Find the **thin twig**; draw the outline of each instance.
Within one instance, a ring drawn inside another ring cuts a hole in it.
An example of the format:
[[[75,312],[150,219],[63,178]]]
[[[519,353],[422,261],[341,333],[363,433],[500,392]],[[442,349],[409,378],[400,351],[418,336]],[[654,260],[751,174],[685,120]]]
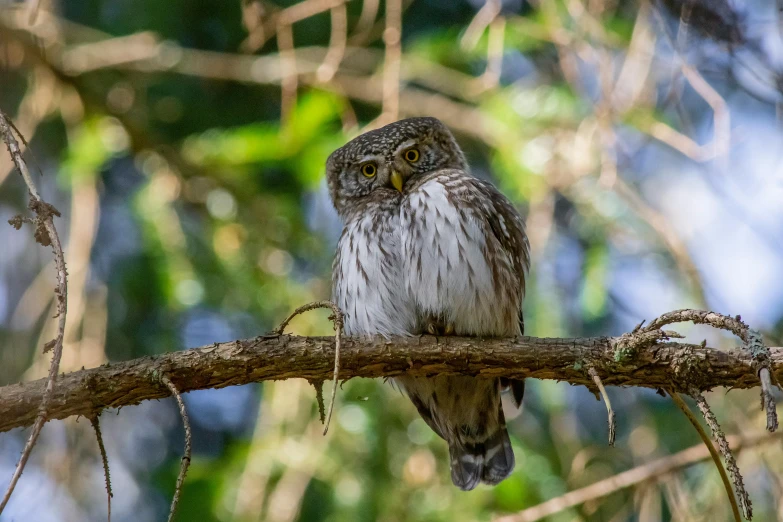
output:
[[[614,446],[616,431],[616,420],[615,413],[613,409],[608,395],[600,377],[594,368],[590,367],[587,372],[592,378],[600,393],[606,406],[608,418],[608,442],[609,446]]]
[[[473,49],[478,43],[485,30],[501,12],[501,0],[487,0],[475,15],[466,29],[461,39],[460,43],[462,51],[468,51]]]
[[[36,66],[30,80],[30,86],[19,104],[16,117],[7,119],[8,123],[21,141],[23,146],[23,152],[31,150],[25,137],[32,138],[43,120],[54,111],[58,104],[54,101],[60,98],[60,88],[55,76],[48,67]],[[14,169],[13,162],[0,161],[0,185],[4,182]],[[40,174],[41,170],[36,163],[34,155],[30,154],[30,159]]]
[[[89,419],[96,435],[97,440],[104,470],[105,480],[107,495],[108,516],[107,518],[108,522],[111,522],[111,499],[113,496],[111,485],[109,463],[103,439],[98,415],[94,415]]]
[[[506,19],[501,16],[497,16],[490,24],[489,29],[487,55],[487,64],[484,72],[478,79],[479,91],[484,91],[492,89],[498,86],[501,78],[504,53],[504,43],[506,24]]]
[[[347,37],[347,9],[345,4],[342,3],[331,8],[331,28],[329,48],[323,62],[319,67],[316,73],[317,81],[324,82],[328,82],[333,78],[339,67],[345,53]]]
[[[759,376],[762,390],[761,401],[761,408],[766,411],[767,422],[766,429],[771,432],[777,431],[778,425],[778,420],[776,410],[776,403],[771,391],[772,386],[769,368],[763,366],[759,371]]]
[[[772,374],[770,373],[771,363],[771,351],[764,343],[760,332],[747,326],[746,328],[746,336],[744,348],[750,353],[753,358],[756,371],[761,383],[761,406],[766,412],[766,429],[769,431],[775,431],[778,427],[778,421],[775,401],[771,391],[772,379]]]
[[[726,467],[731,475],[743,514],[748,520],[752,519],[752,504],[745,488],[743,478],[740,472],[725,436],[715,416],[703,395],[698,390],[693,389],[690,393],[696,402],[706,422],[711,429],[713,438],[717,441],[718,447],[726,462]]]
[[[696,324],[705,324],[731,332],[747,343],[747,326],[739,319],[714,312],[703,310],[685,309],[681,309],[663,314],[648,323],[641,331],[659,330],[664,326],[681,322],[692,322]]]
[[[257,24],[240,46],[243,52],[252,53],[260,50],[282,25],[291,25],[326,11],[339,4],[343,4],[345,0],[306,0],[294,4],[284,9],[270,9],[269,13],[263,12],[265,20]],[[266,8],[270,6],[271,2],[264,2],[262,7]]]
[[[53,348],[52,360],[49,369],[45,391],[39,407],[37,417],[9,485],[0,504],[0,514],[4,510],[24,469],[33,448],[47,419],[47,412],[57,376],[62,355],[67,309],[67,274],[63,249],[53,221],[54,216],[60,215],[56,208],[42,200],[33,182],[28,168],[24,160],[6,115],[0,110],[0,133],[17,168],[21,174],[28,188],[30,196],[29,208],[37,214],[36,240],[43,245],[52,247],[57,274],[57,286],[55,290],[58,322],[56,338],[45,345],[44,352]]]
[[[175,490],[171,505],[168,522],[172,522],[174,518],[179,500],[182,488],[191,460],[191,445],[192,437],[190,424],[184,402],[176,386],[165,375],[161,377],[161,381],[169,390],[176,400],[182,418],[185,434],[185,441],[184,454],[181,460],[180,471],[176,483]]]
[[[35,23],[37,18],[40,7],[40,0],[30,0],[29,7],[29,12],[28,23],[31,25]]]
[[[674,402],[686,416],[695,429],[706,447],[707,447],[719,473],[728,497],[734,516],[735,522],[741,522],[741,515],[731,484],[721,461],[720,456],[701,425],[690,409],[677,392],[672,391],[670,394]]]
[[[383,123],[389,123],[396,120],[399,115],[399,105],[400,71],[402,54],[401,50],[402,12],[401,0],[386,0],[386,27],[383,33],[383,39],[385,46],[385,53],[383,73],[383,90],[382,117]]]
[[[334,407],[338,382],[340,363],[340,352],[343,324],[343,314],[337,305],[330,301],[317,301],[300,307],[290,314],[278,327],[275,331],[277,335],[282,335],[286,327],[294,317],[303,313],[314,309],[325,308],[331,309],[333,313],[330,318],[333,322],[335,330],[335,354],[333,378],[334,383],[329,406],[325,422],[323,434],[327,434]],[[318,398],[320,410],[322,402],[322,387],[316,386],[317,395],[321,394]]]
[[[712,144],[714,157],[726,157],[731,147],[731,131],[730,112],[726,101],[704,78],[695,68],[682,61],[681,68],[683,75],[691,86],[713,110],[713,139]]]
[[[357,44],[363,41],[369,34],[372,29],[378,13],[380,4],[379,0],[364,0],[362,3],[362,8],[361,13],[354,29],[354,33],[351,38],[352,43]]]
[[[298,79],[296,59],[296,55],[292,25],[279,22],[277,29],[277,41],[280,52],[280,66],[282,75],[281,82],[281,122],[287,122],[291,112],[296,103],[298,84]]]
[[[698,147],[701,152],[698,156],[693,158],[699,161],[706,161],[714,157],[727,155],[730,148],[731,131],[730,112],[726,101],[704,78],[697,70],[686,62],[683,51],[687,38],[687,31],[692,8],[691,2],[687,1],[683,3],[676,41],[669,33],[666,22],[659,8],[654,11],[662,30],[661,32],[668,42],[679,64],[679,71],[694,90],[713,110],[713,139],[711,145],[702,146]],[[667,100],[673,98],[681,98],[682,85],[678,87],[675,83],[676,78],[673,76],[671,80],[672,85],[670,93],[666,96]],[[706,152],[706,147],[710,147],[712,151]]]

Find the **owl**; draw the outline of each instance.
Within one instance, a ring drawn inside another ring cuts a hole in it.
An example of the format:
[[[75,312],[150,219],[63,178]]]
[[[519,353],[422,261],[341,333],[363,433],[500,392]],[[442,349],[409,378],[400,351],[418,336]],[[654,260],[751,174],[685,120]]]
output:
[[[516,336],[523,334],[522,304],[529,261],[529,246],[522,218],[510,202],[492,184],[471,176],[464,154],[451,133],[439,120],[429,117],[405,119],[359,136],[333,153],[327,161],[327,182],[332,201],[344,224],[333,265],[333,300],[345,313],[345,333],[354,336],[411,336],[415,335]],[[452,482],[462,490],[471,490],[481,482],[494,485],[506,478],[514,468],[514,457],[506,427],[500,392],[508,389],[519,408],[524,390],[524,381],[501,380],[495,377],[440,375],[431,377],[402,376],[395,379],[429,427],[448,443]]]

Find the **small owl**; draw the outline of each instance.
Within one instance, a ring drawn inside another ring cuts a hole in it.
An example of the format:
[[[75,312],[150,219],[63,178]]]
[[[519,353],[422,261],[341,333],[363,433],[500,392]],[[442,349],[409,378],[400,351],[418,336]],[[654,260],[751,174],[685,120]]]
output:
[[[332,200],[344,224],[333,266],[333,299],[345,314],[345,330],[347,335],[415,335],[516,336],[524,333],[521,309],[529,260],[529,246],[521,217],[510,202],[494,186],[471,175],[463,153],[448,129],[436,118],[409,118],[363,134],[334,152],[327,161],[327,180]],[[449,444],[451,474],[454,485],[469,491],[482,482],[495,485],[512,473],[514,460],[500,399],[501,389],[509,389],[519,407],[524,389],[523,381],[503,381],[497,378],[440,375],[432,377],[403,376],[394,380],[413,402],[425,422]]]

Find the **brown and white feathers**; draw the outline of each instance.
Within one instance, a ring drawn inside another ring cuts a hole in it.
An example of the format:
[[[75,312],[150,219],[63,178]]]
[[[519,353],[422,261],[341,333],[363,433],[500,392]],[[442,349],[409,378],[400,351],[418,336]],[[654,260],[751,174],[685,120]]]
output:
[[[522,334],[521,308],[529,259],[529,248],[522,219],[511,203],[493,185],[471,176],[462,151],[447,128],[435,118],[412,118],[363,134],[333,153],[327,162],[327,180],[332,201],[345,224],[333,266],[333,299],[344,312],[347,335],[418,335],[424,333],[496,336],[513,336]],[[495,484],[510,475],[515,463],[500,401],[501,383],[499,379],[461,376],[408,377],[395,378],[429,426],[449,444],[452,480],[460,489],[471,490],[480,482]],[[517,402],[521,401],[522,382],[509,383]]]

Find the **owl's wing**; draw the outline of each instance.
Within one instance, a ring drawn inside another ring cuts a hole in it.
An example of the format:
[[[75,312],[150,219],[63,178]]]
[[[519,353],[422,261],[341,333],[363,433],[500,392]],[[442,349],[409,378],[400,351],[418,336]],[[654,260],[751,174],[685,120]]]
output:
[[[508,252],[514,263],[514,270],[518,277],[521,285],[521,291],[524,295],[525,279],[529,266],[530,259],[529,248],[529,243],[521,217],[507,198],[490,183],[476,179],[475,184],[484,197],[481,199],[490,203],[488,207],[482,204],[476,207],[483,209],[481,213],[495,238],[504,250]],[[501,383],[502,390],[509,392],[517,409],[521,407],[525,389],[525,380],[502,378]],[[520,307],[519,314],[520,335],[524,335],[524,320],[523,313]]]
[[[511,202],[490,183],[476,178],[469,178],[477,190],[469,192],[481,197],[474,197],[471,203],[491,231],[501,248],[507,252],[512,260],[514,271],[519,279],[521,292],[524,293],[525,281],[530,262],[529,243],[521,216]],[[520,309],[519,319],[522,332],[524,323]]]

